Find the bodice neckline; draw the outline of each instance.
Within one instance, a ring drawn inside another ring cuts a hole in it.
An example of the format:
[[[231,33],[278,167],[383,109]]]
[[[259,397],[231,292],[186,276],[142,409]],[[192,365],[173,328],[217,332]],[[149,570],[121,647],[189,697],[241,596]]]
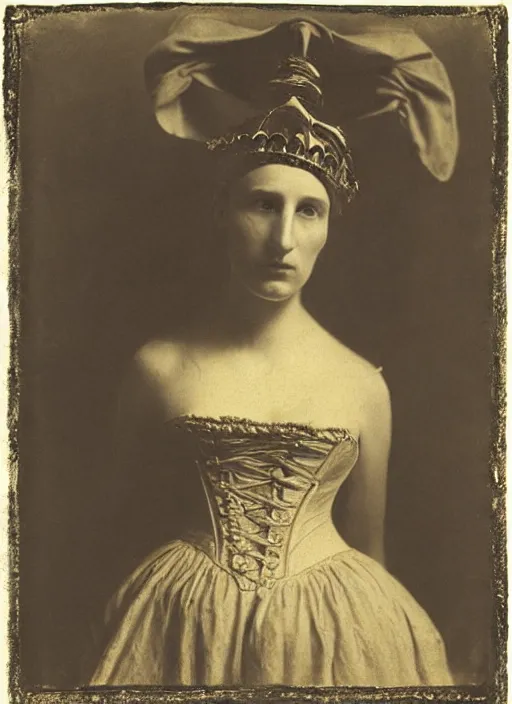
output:
[[[227,415],[214,416],[186,413],[167,419],[164,423],[177,426],[183,424],[190,426],[198,426],[207,430],[219,430],[225,432],[230,432],[242,430],[251,433],[261,433],[271,435],[287,433],[287,434],[318,438],[333,437],[340,440],[346,440],[357,445],[358,440],[351,431],[343,427],[335,426],[318,427],[308,423],[302,423],[291,421],[260,421],[241,416]]]

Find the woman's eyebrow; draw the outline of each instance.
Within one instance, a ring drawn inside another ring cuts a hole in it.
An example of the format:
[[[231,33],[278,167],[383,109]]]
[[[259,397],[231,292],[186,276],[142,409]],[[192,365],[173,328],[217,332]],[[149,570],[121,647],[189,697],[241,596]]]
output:
[[[320,208],[329,208],[329,201],[320,197],[307,195],[302,197],[299,202],[306,202],[314,205]]]
[[[259,187],[258,188],[250,189],[248,194],[251,196],[255,196],[268,197],[276,199],[283,199],[283,195],[276,191]]]
[[[281,192],[261,187],[256,187],[258,188],[250,189],[249,194],[252,197],[266,197],[278,200],[284,200],[284,196]],[[304,195],[298,199],[299,204],[305,202],[310,203],[320,208],[329,208],[329,201],[318,196]]]

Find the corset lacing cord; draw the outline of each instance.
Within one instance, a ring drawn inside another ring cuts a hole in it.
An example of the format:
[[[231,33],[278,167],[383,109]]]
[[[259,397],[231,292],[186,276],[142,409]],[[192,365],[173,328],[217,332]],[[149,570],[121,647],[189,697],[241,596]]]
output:
[[[229,566],[241,589],[254,590],[260,587],[270,588],[275,584],[276,571],[281,565],[285,545],[296,511],[307,495],[318,483],[309,466],[326,456],[326,442],[303,440],[296,444],[300,457],[279,445],[269,448],[268,441],[255,443],[252,438],[228,443],[230,449],[234,444],[240,449],[245,445],[244,451],[227,457],[211,456],[203,462],[217,506],[217,519],[220,524],[223,552]],[[217,446],[217,451],[223,451],[226,441],[222,440]]]
[[[216,559],[235,579],[240,589],[253,591],[270,588],[277,578],[285,576],[287,548],[297,513],[318,485],[317,472],[332,449],[342,441],[358,446],[358,442],[348,430],[337,427],[316,428],[310,425],[291,422],[267,422],[232,416],[211,417],[185,414],[174,419],[172,424],[196,436],[200,443],[202,458],[197,464],[208,499],[215,532]]]

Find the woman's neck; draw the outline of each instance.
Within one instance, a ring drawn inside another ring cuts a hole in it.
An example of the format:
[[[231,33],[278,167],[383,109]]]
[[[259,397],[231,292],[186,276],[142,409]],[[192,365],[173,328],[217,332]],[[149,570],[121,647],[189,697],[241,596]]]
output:
[[[216,323],[220,326],[218,330],[226,340],[242,347],[257,346],[261,349],[271,347],[283,339],[289,340],[291,335],[297,332],[309,316],[301,301],[300,292],[284,301],[271,301],[258,297],[242,286],[231,281],[222,292],[219,305],[215,313]]]

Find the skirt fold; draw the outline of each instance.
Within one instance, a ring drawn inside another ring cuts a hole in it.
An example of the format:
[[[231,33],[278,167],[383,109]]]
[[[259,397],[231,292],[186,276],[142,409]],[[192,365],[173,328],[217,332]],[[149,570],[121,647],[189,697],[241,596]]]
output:
[[[110,640],[92,680],[95,685],[196,685],[251,686],[277,684],[296,686],[427,686],[452,684],[442,639],[427,615],[408,592],[379,564],[354,550],[339,553],[301,573],[277,581],[273,588],[253,592],[240,590],[233,577],[200,549],[185,541],[174,541],[149,557],[127,581],[113,600],[109,613]]]

